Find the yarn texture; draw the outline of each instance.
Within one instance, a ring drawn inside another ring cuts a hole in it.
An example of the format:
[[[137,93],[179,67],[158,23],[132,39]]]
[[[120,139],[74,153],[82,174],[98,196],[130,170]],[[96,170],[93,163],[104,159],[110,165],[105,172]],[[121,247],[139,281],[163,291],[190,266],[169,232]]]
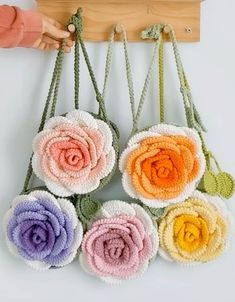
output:
[[[156,255],[158,248],[158,236],[156,228],[149,215],[145,212],[143,208],[136,204],[130,204],[122,201],[114,200],[105,202],[102,206],[98,214],[93,218],[83,239],[80,257],[80,262],[85,271],[109,283],[118,283],[123,280],[131,278],[144,273],[148,267],[150,259]]]
[[[45,182],[48,189],[57,196],[66,197],[76,194],[84,194],[92,192],[99,187],[100,181],[110,174],[115,165],[116,159],[116,155],[113,146],[113,136],[110,127],[103,121],[99,119],[95,119],[92,115],[84,111],[79,110],[75,110],[65,115],[65,117],[61,116],[54,117],[48,120],[45,125],[44,130],[37,134],[33,142],[33,149],[34,153],[32,161],[33,170],[38,177]]]
[[[190,197],[183,202],[175,205],[172,205],[167,208],[159,226],[160,250],[160,254],[164,259],[178,262],[183,264],[204,263],[216,259],[222,254],[230,239],[233,224],[234,227],[234,222],[230,213],[222,201],[217,197],[211,197],[196,190]]]
[[[127,194],[133,198],[140,199],[146,205],[153,208],[160,208],[165,207],[172,203],[180,202],[184,200],[192,194],[196,187],[205,170],[205,160],[201,146],[200,138],[195,130],[185,127],[180,127],[164,124],[159,124],[150,128],[146,131],[139,132],[130,139],[127,147],[122,154],[120,160],[120,170],[123,174],[122,183]]]
[[[5,215],[4,220],[4,229],[6,237],[7,246],[12,254],[26,262],[29,266],[40,271],[44,271],[52,267],[62,267],[72,262],[76,255],[82,240],[83,234],[83,229],[81,224],[77,217],[74,206],[67,200],[63,199],[57,199],[50,193],[43,191],[34,191],[27,195],[20,195],[13,200],[12,206]]]

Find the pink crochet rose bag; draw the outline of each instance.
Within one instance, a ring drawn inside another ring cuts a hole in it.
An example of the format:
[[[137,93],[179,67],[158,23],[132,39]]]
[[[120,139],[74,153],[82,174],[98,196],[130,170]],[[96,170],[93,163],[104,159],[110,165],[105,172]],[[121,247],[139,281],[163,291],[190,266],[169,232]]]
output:
[[[76,33],[74,63],[74,77],[75,81],[74,86],[75,91],[74,104],[75,110],[67,113],[61,116],[55,116],[55,111],[57,100],[63,57],[63,49],[60,50],[57,57],[52,80],[39,131],[33,141],[33,154],[23,191],[27,191],[30,178],[33,172],[44,182],[48,190],[56,196],[63,197],[68,197],[93,193],[101,189],[110,181],[116,168],[118,156],[118,131],[115,125],[109,120],[106,109],[104,99],[111,63],[111,46],[114,36],[114,32],[112,31],[107,54],[103,94],[99,92],[98,88],[86,48],[81,38],[81,33],[82,29],[81,18],[76,18]],[[79,102],[79,85],[80,47],[81,47],[91,78],[95,91],[97,101],[99,105],[99,110],[98,114],[87,112],[80,109]],[[46,121],[47,114],[51,105],[49,116],[50,118]]]

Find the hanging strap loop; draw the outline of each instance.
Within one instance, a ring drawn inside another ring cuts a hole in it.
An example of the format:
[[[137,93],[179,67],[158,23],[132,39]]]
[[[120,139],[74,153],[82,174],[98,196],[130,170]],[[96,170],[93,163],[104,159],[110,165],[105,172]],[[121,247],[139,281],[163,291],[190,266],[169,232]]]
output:
[[[103,87],[102,96],[105,101],[107,87],[108,81],[110,74],[112,60],[113,54],[113,47],[115,35],[116,31],[115,32],[115,27],[113,27],[111,32],[110,35],[108,44],[108,48],[106,57],[105,68],[105,73]]]
[[[127,81],[129,96],[131,108],[132,119],[133,123],[133,127],[136,127],[135,122],[135,101],[134,88],[133,79],[130,61],[129,56],[128,47],[127,36],[126,31],[123,25],[117,25],[119,26],[119,30],[121,34],[121,38],[123,43],[124,52],[125,64]]]
[[[74,105],[76,110],[79,109],[79,101],[80,83],[80,49],[79,44],[77,39],[75,39],[74,54]]]
[[[159,101],[159,117],[160,123],[164,123],[165,119],[165,113],[164,94],[164,48],[163,39],[161,39],[159,47],[158,56],[158,73],[159,73],[158,77]]]
[[[145,39],[156,39],[167,25],[168,30],[167,33],[169,37],[172,44],[175,60],[180,84],[180,91],[183,97],[185,113],[187,120],[188,127],[195,128],[199,132],[206,131],[203,125],[199,114],[193,101],[193,97],[192,96],[190,87],[187,80],[181,59],[174,30],[170,24],[156,24],[150,27],[149,27],[141,33],[141,37]],[[164,122],[164,78],[163,59],[164,61],[163,54],[163,38],[161,41],[159,48],[159,56],[158,60],[159,74],[159,86],[160,116],[160,122]]]
[[[74,88],[75,94],[74,98],[75,102],[75,109],[79,109],[79,105],[80,75],[80,41],[81,35],[83,28],[83,24],[81,15],[82,13],[82,9],[79,9],[75,15],[71,16],[69,23],[74,25],[75,31],[74,65]],[[107,85],[110,73],[112,58],[112,51],[115,33],[114,27],[111,32],[109,40],[105,66],[105,72],[102,95],[99,91],[98,87],[90,62],[88,64],[86,56],[85,59],[88,66],[88,70],[89,70],[93,85],[94,85],[96,94],[96,99],[99,104],[99,115],[105,119],[105,112],[106,110],[103,104],[106,95]],[[88,57],[86,49],[85,51]]]
[[[80,35],[81,34],[83,30],[83,25],[82,20],[83,19],[79,18],[79,12],[75,13],[77,14],[71,16],[68,23],[68,28],[70,24],[73,24],[75,28],[75,37],[74,56],[74,101],[75,109],[79,109],[79,101],[80,81],[80,51],[78,35]]]
[[[170,38],[172,44],[177,70],[178,75],[180,83],[180,90],[183,97],[185,110],[186,117],[187,119],[188,127],[193,128],[194,128],[199,132],[201,132],[206,131],[199,114],[193,101],[193,99],[190,87],[188,82],[186,76],[181,59],[179,50],[178,48],[176,36],[173,27],[169,24],[168,23],[169,32],[168,34]]]
[[[148,90],[154,66],[154,63],[156,59],[159,48],[160,45],[163,37],[162,36],[164,26],[162,24],[158,24],[148,28],[141,32],[141,38],[144,39],[152,39],[156,40],[154,47],[153,53],[147,73],[141,95],[136,112],[133,112],[134,108],[134,106],[132,106],[132,115],[134,116],[133,121],[133,127],[130,135],[134,135],[137,131],[138,133],[139,121],[144,103],[146,99],[147,93]],[[131,83],[131,84],[133,88],[133,83]]]
[[[82,15],[81,17],[82,11],[81,7],[75,12],[77,13],[70,17],[69,23],[74,25],[75,29],[76,41],[80,44],[83,54],[88,70],[96,95],[96,99],[99,104],[99,115],[100,113],[102,119],[104,119],[106,123],[110,124],[110,122],[107,115],[106,108],[103,97],[98,88],[98,86],[95,77],[86,48],[84,43],[81,37],[81,33],[83,28]]]
[[[49,117],[53,117],[55,113],[55,110],[57,102],[59,87],[61,75],[63,59],[64,57],[64,47],[66,43],[66,41],[64,40],[60,49],[58,52],[56,59],[50,86],[46,101],[44,107],[40,124],[38,130],[38,132],[42,131],[45,125],[47,119],[49,114]],[[26,192],[29,188],[29,184],[33,173],[32,164],[32,156],[34,155],[31,155],[23,187],[22,193]],[[51,110],[50,108],[51,105]]]

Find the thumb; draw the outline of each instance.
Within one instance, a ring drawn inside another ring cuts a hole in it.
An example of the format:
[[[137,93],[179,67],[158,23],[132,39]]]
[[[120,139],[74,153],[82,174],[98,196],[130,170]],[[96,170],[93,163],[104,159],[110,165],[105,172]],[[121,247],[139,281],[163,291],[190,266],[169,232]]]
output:
[[[52,24],[48,22],[45,22],[44,27],[44,32],[49,34],[52,37],[58,39],[68,38],[70,35],[70,33],[66,31],[62,30],[58,28]]]

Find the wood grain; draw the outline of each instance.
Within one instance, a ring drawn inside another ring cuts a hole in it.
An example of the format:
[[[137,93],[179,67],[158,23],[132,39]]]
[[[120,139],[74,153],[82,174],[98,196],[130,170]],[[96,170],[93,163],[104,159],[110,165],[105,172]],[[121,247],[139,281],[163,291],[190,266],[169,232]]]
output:
[[[200,40],[200,0],[152,0],[148,1],[144,0],[69,0],[37,0],[38,10],[43,13],[56,19],[64,24],[66,24],[71,14],[75,13],[78,7],[82,7],[83,11],[84,28],[83,37],[85,41],[104,41],[108,39],[110,31],[113,25],[118,23],[123,24],[127,32],[129,41],[140,41],[139,33],[146,27],[156,23],[171,23],[175,29],[178,41],[191,42]],[[187,26],[192,29],[191,33],[186,31]]]

